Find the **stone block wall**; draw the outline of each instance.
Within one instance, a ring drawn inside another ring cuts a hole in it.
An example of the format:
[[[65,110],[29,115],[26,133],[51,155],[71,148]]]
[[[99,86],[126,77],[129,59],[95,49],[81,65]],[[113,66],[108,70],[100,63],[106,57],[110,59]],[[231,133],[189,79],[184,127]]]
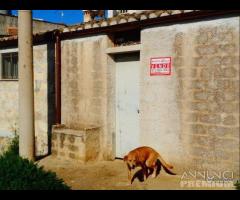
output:
[[[37,156],[44,155],[48,154],[48,140],[49,124],[51,107],[48,103],[50,98],[54,100],[52,97],[54,91],[49,83],[49,78],[54,71],[52,71],[54,65],[51,66],[52,61],[54,61],[54,54],[53,49],[47,45],[42,45],[34,46],[33,56],[34,62],[34,101],[35,117],[35,136],[36,154]],[[8,81],[4,80],[0,80],[0,103],[1,107],[0,112],[0,136],[5,137],[13,137],[14,133],[19,131],[18,130],[18,80],[12,80]],[[0,53],[9,51],[5,49],[4,50],[0,50]],[[17,49],[14,50],[18,51]]]
[[[239,17],[225,17],[227,18],[212,19],[186,23],[150,28],[143,30],[141,35],[142,43],[141,61],[142,79],[141,100],[140,104],[141,110],[141,130],[142,144],[148,144],[154,147],[162,153],[171,162],[179,169],[195,169],[218,171],[222,171],[226,170],[233,171],[235,176],[239,176],[239,66]],[[172,76],[164,76],[149,77],[149,58],[159,56],[171,56],[173,60]]]
[[[216,23],[206,22],[196,27],[192,28],[192,37],[190,37],[188,32],[180,32],[176,33],[174,44],[175,57],[174,62],[179,83],[178,100],[185,134],[187,134],[189,144],[189,158],[193,167],[197,169],[217,170],[222,171],[227,170],[235,172],[235,176],[239,175],[239,80],[239,18],[216,20]]]
[[[108,82],[111,81],[112,76],[110,76],[111,70],[108,64],[108,57],[105,52],[108,46],[109,38],[105,35],[99,35],[95,36],[83,37],[80,38],[62,41],[62,124],[63,124],[72,129],[80,129],[84,123],[85,127],[90,125],[101,128],[101,135],[100,139],[101,149],[101,156],[105,159],[112,157],[113,148],[112,147],[112,130],[110,132],[108,123],[110,123],[113,116],[108,115],[109,98],[108,97],[110,88]]]
[[[80,161],[81,162],[94,161],[98,160],[99,156],[100,148],[100,135],[99,128],[95,128],[91,127],[80,129],[78,130],[70,129],[64,126],[54,126],[52,130],[52,155],[56,156],[61,159],[68,160]]]

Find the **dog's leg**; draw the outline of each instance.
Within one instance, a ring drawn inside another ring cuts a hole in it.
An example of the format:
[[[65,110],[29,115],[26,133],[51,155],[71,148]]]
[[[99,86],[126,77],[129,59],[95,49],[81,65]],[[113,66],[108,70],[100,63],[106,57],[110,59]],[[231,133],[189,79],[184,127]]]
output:
[[[131,175],[131,169],[128,169],[128,179],[130,182],[132,178]]]
[[[132,176],[131,178],[131,168],[127,162],[126,165],[127,163],[128,175],[128,179],[131,183]]]
[[[157,163],[153,161],[151,165],[152,173],[152,178],[156,178],[157,176],[157,170],[158,168]]]
[[[142,167],[144,180],[146,180],[148,176],[148,169],[146,165],[144,164],[142,164],[141,167]]]
[[[153,168],[152,178],[156,178],[157,176],[157,166],[156,164]]]
[[[152,170],[152,177],[155,178],[157,173],[157,172],[156,157],[154,156],[152,156],[148,158],[146,162],[146,166],[150,169]]]

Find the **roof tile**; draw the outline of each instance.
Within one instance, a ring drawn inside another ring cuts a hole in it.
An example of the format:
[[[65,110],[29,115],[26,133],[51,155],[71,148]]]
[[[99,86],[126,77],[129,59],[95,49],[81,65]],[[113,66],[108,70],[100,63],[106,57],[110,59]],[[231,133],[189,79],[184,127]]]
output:
[[[127,23],[127,19],[123,18],[121,18],[118,23],[120,23],[118,24]]]
[[[154,12],[149,14],[149,18],[154,18],[158,17],[157,13]]]
[[[106,19],[95,20],[88,22],[62,28],[57,29],[61,32],[72,32],[87,29],[102,27],[111,26],[113,25],[126,23],[130,22],[146,20],[146,19],[162,17],[166,16],[173,15],[190,12],[195,12],[195,10],[146,10],[141,12],[129,14],[130,13],[121,14],[115,17]],[[11,37],[0,38],[0,42],[8,40],[17,39],[17,36],[13,37],[14,36],[9,36]],[[38,33],[39,36],[39,34],[43,34],[49,32],[53,32],[57,30],[52,30],[54,31],[47,31],[43,33]]]

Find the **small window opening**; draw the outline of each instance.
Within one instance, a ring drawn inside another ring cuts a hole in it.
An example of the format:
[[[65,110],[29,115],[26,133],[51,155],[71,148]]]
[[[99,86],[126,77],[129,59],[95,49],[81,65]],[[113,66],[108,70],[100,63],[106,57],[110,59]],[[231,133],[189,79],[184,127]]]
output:
[[[4,53],[0,56],[2,56],[2,66],[1,73],[2,71],[1,78],[4,79],[18,79],[18,53],[16,52],[12,52],[14,53]]]
[[[110,38],[112,41],[115,47],[120,46],[126,46],[131,45],[140,44],[140,30],[133,30],[129,31],[125,31],[117,32],[111,35]]]

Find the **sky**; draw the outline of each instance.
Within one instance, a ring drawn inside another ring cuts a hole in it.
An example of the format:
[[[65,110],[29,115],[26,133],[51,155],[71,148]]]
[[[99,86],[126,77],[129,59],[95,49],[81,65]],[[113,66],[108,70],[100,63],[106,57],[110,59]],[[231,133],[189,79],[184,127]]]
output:
[[[82,10],[32,10],[33,18],[35,19],[39,19],[47,21],[59,23],[63,23],[69,25],[78,24],[83,22],[83,14]],[[17,10],[12,10],[12,13],[13,15],[17,15]]]

